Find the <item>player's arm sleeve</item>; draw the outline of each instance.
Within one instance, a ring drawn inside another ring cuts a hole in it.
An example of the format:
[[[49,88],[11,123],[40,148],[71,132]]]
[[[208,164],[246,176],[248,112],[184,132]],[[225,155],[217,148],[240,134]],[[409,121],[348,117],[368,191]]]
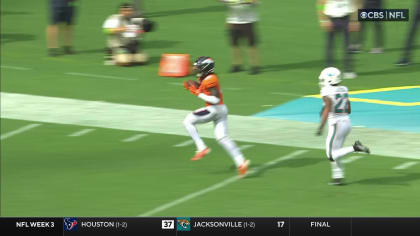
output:
[[[323,87],[320,92],[321,97],[324,97],[329,95],[329,92],[327,87]]]
[[[218,104],[220,101],[220,95],[216,87],[211,87],[207,89],[210,91],[211,95],[207,95],[203,93],[200,93],[198,96],[198,97],[207,102],[213,104]]]
[[[207,95],[203,93],[200,93],[198,96],[198,97],[207,102],[213,104],[218,104],[220,101],[221,100],[217,97],[212,95]]]

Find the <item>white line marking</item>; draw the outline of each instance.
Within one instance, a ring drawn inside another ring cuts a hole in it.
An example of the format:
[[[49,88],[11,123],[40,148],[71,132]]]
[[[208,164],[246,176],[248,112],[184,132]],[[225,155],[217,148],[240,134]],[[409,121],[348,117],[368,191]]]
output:
[[[193,144],[195,142],[192,140],[188,140],[181,143],[177,143],[179,144],[174,145],[174,147],[183,147],[188,146]]]
[[[148,136],[148,134],[139,134],[132,136],[121,141],[124,142],[133,142],[144,137]]]
[[[182,86],[185,84],[181,82],[169,82],[171,83],[167,83],[171,85]]]
[[[357,126],[353,126],[353,128],[365,128],[365,126],[361,125]]]
[[[131,131],[142,133],[154,133],[184,136],[185,140],[191,139],[181,123],[192,110],[184,110],[106,102],[90,101],[79,99],[75,99],[52,97],[13,93],[0,92],[1,119],[25,120],[31,123],[48,123],[74,125],[85,127],[104,128]],[[304,122],[264,117],[229,115],[229,134],[233,140],[247,144],[256,143],[314,149],[325,149],[325,141],[314,135],[308,135],[308,130],[316,130],[320,124],[309,122]],[[375,154],[377,155],[400,158],[407,158],[420,160],[420,146],[417,142],[420,138],[420,133],[368,128],[355,128],[350,136],[362,139],[366,143],[375,143]],[[210,123],[199,126],[200,137],[214,139],[214,126]]]
[[[95,130],[96,129],[83,129],[81,130],[76,132],[68,135],[68,136],[72,137],[76,137],[84,135]]]
[[[304,97],[305,95],[296,94],[292,93],[276,92],[271,92],[271,94],[278,95],[288,96],[297,97]]]
[[[129,80],[133,81],[138,79],[130,78],[120,77],[112,76],[102,75],[92,74],[82,73],[72,72],[68,72],[64,74],[68,75],[79,76],[95,78],[113,79],[118,80]]]
[[[227,87],[226,89],[226,87],[222,89],[226,90],[230,90],[235,91],[242,90],[242,88],[231,88]]]
[[[275,105],[273,105],[262,105],[262,107],[271,107]]]
[[[19,134],[34,128],[39,126],[42,124],[31,124],[24,126],[16,130],[5,133],[0,136],[0,140],[3,140],[15,135]]]
[[[364,156],[352,156],[347,158],[343,160],[342,159],[342,163],[347,164],[353,162],[362,158],[364,158]]]
[[[399,170],[406,169],[419,163],[420,162],[413,161],[411,162],[406,162],[393,168],[395,170]]]
[[[252,147],[254,147],[254,145],[241,145],[240,147],[239,145],[239,150],[243,151],[244,150],[248,149]]]
[[[137,216],[141,217],[150,216],[159,212],[163,211],[172,207],[180,204],[192,199],[223,187],[235,182],[243,178],[237,175],[232,177],[231,177],[224,180],[207,188],[201,190],[187,195],[174,201],[168,203],[160,206],[150,211],[149,211]],[[306,150],[298,150],[287,155],[266,163],[262,166],[251,169],[247,174],[248,175],[257,173],[268,167],[278,163],[292,158],[308,151]]]
[[[23,71],[32,70],[32,68],[19,67],[13,66],[1,65],[0,67],[3,68],[8,69],[21,70]]]

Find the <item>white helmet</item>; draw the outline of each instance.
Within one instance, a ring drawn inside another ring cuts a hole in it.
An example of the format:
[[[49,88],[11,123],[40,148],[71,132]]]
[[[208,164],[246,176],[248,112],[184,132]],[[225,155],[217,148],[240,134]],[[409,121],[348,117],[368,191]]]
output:
[[[323,69],[319,77],[319,83],[321,87],[323,87],[327,85],[332,85],[339,84],[342,80],[342,75],[339,69],[338,69],[334,67],[328,67],[324,69]]]

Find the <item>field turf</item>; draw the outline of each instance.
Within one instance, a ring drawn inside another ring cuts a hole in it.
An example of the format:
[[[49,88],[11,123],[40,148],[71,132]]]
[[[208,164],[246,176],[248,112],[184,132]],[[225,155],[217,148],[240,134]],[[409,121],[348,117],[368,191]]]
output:
[[[193,145],[175,146],[189,140],[188,136],[153,133],[11,119],[5,119],[2,113],[1,136],[37,122],[40,126],[1,140],[1,216],[136,216],[140,215],[165,216],[420,216],[420,164],[401,170],[392,169],[401,164],[419,160],[380,156],[373,154],[369,156],[354,154],[347,157],[364,156],[346,165],[347,186],[329,187],[330,168],[323,149],[295,148],[292,139],[290,147],[257,143],[238,142],[246,156],[250,158],[255,172],[243,179],[235,179],[236,171],[231,160],[214,139],[204,139],[213,150],[207,158],[197,162],[188,161],[194,151]],[[118,1],[79,1],[75,30],[75,54],[52,58],[47,56],[45,34],[48,15],[46,2],[2,0],[1,8],[1,92],[145,106],[187,110],[199,108],[204,104],[185,91],[180,84],[185,79],[163,78],[156,75],[161,53],[188,53],[193,58],[203,55],[213,56],[224,91],[224,98],[231,114],[249,116],[300,97],[319,93],[317,77],[323,67],[325,36],[318,26],[314,2],[302,3],[295,1],[263,1],[259,8],[261,21],[258,26],[262,64],[262,74],[250,75],[246,72],[234,74],[228,73],[231,57],[224,23],[225,7],[216,0],[184,0],[182,4],[172,0],[145,1],[146,13],[159,24],[157,30],[147,35],[144,42],[145,49],[152,61],[146,66],[122,68],[103,65],[105,38],[101,27],[105,18],[116,11]],[[418,63],[406,68],[397,68],[392,64],[399,59],[409,24],[398,22],[386,23],[386,53],[381,55],[364,53],[356,55],[356,71],[359,75],[358,79],[344,81],[351,91],[399,86],[419,85],[420,71],[420,50],[414,54],[413,61]],[[411,8],[411,1],[388,1],[388,8]],[[180,199],[187,199],[160,211],[152,210]],[[68,136],[78,131],[91,128],[95,130],[82,136]],[[140,139],[130,142],[122,141],[137,134],[147,134]],[[287,160],[278,159],[300,150],[306,151]],[[190,195],[213,187],[209,191],[187,200]],[[341,50],[337,50],[337,57],[342,58]],[[314,130],[308,130],[308,135],[314,135]],[[367,50],[372,38],[368,37]]]

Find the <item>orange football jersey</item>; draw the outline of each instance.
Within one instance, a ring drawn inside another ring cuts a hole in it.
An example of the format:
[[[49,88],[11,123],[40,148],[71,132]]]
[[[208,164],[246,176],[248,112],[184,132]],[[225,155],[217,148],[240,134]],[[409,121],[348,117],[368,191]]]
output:
[[[213,74],[211,74],[207,76],[202,80],[199,88],[202,92],[203,93],[210,96],[212,95],[209,89],[215,87],[218,91],[220,95],[220,101],[218,104],[218,105],[223,104],[223,97],[220,87],[219,81],[217,75]],[[215,105],[206,102],[206,106]]]

